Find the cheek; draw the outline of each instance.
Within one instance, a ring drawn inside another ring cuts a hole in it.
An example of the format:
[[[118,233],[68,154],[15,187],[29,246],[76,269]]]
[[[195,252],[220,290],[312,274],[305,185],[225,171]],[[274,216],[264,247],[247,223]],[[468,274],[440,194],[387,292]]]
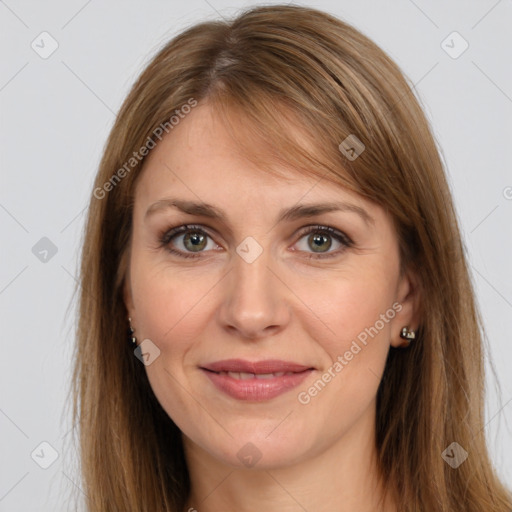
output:
[[[307,329],[312,335],[316,332],[326,352],[333,359],[350,349],[353,340],[358,340],[366,353],[372,353],[371,345],[386,344],[389,340],[391,322],[395,315],[392,305],[394,297],[391,274],[381,269],[378,274],[375,269],[362,270],[333,276],[314,287],[304,283],[302,289],[297,289],[297,295],[307,298],[305,302],[312,312],[307,318]]]
[[[205,318],[204,310],[208,300],[207,294],[215,283],[212,276],[204,275],[170,268],[165,265],[160,265],[150,261],[149,257],[137,256],[132,260],[131,279],[138,333],[146,338],[154,340],[162,349],[172,338],[174,349],[178,347],[181,340],[193,338],[201,331],[201,326]]]
[[[324,376],[325,387],[322,383],[308,389],[302,389],[308,396],[302,395],[305,402],[310,396],[312,409],[316,410],[320,417],[330,417],[335,425],[342,425],[351,419],[358,417],[374,399],[383,373],[389,348],[391,325],[396,312],[393,306],[394,299],[392,281],[383,273],[377,275],[369,270],[363,273],[345,274],[322,284],[318,287],[305,289],[299,292],[307,298],[307,304],[314,313],[305,317],[304,329],[309,333],[309,337],[316,340],[323,352],[323,365],[320,380]]]
[[[136,333],[138,340],[149,339],[157,345],[160,351],[159,356],[145,368],[152,389],[157,399],[169,416],[185,432],[193,431],[197,417],[203,422],[209,421],[204,416],[204,411],[196,400],[190,400],[188,374],[189,369],[188,359],[194,346],[206,329],[208,301],[207,293],[215,283],[210,279],[193,278],[192,274],[151,263],[141,255],[137,255],[132,259],[131,280],[137,324]]]

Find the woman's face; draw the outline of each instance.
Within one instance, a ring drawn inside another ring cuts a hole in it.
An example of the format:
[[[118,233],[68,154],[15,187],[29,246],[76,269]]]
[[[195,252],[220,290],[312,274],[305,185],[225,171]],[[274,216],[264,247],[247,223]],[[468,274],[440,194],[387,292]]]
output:
[[[232,140],[206,103],[195,108],[152,150],[136,188],[129,269],[124,298],[146,361],[145,368],[156,398],[185,435],[185,444],[226,463],[239,466],[270,468],[306,460],[345,440],[372,436],[376,395],[390,345],[400,345],[399,332],[404,325],[415,328],[412,280],[399,276],[399,252],[391,220],[381,208],[327,181],[304,177],[291,169],[280,168],[283,178],[263,172],[237,154]],[[310,205],[335,204],[340,208],[314,212]],[[170,230],[187,225],[194,227],[173,234]]]

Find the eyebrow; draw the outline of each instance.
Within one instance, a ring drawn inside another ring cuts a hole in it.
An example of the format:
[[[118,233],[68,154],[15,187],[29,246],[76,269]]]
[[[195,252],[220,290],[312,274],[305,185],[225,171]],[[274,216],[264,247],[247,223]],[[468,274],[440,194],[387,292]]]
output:
[[[312,217],[326,213],[338,211],[347,211],[355,213],[359,215],[367,225],[375,225],[375,219],[370,216],[366,210],[357,205],[345,202],[329,202],[325,203],[309,204],[298,205],[288,208],[283,209],[280,211],[276,222],[291,221],[303,218]],[[165,198],[150,205],[145,214],[146,218],[159,211],[171,208],[175,208],[187,214],[220,220],[227,225],[227,216],[222,210],[208,203],[177,199],[178,198]]]

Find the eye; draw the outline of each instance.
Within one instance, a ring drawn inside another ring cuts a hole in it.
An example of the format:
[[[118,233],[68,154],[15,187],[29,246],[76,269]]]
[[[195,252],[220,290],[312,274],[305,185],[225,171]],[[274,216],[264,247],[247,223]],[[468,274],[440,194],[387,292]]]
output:
[[[201,257],[201,253],[207,252],[218,247],[213,241],[210,236],[201,226],[193,225],[183,225],[171,229],[161,234],[160,239],[160,245],[171,253],[184,258],[196,258]],[[312,253],[306,256],[308,258],[324,258],[337,256],[347,248],[353,246],[352,240],[345,234],[331,227],[318,225],[304,227],[299,234],[300,238],[299,242],[306,237],[306,247],[301,248],[299,252],[308,252],[308,249],[312,249]],[[337,250],[329,251],[333,245],[333,239],[339,246]],[[176,248],[176,245],[181,245],[181,247]],[[208,243],[210,238],[211,244]]]
[[[352,240],[345,234],[333,228],[326,226],[317,225],[315,226],[309,226],[303,229],[300,234],[302,239],[305,238],[306,246],[303,251],[307,252],[308,249],[312,249],[313,253],[305,257],[310,258],[324,258],[337,256],[347,248],[353,246]],[[328,252],[333,246],[333,239],[335,240],[335,244],[339,244],[339,248],[336,250]]]
[[[192,225],[183,225],[166,231],[160,238],[160,244],[170,252],[184,258],[193,258],[200,257],[200,254],[193,254],[204,252],[204,250],[208,248],[208,239],[212,239],[205,230],[198,226]],[[175,249],[172,245],[176,243],[181,245],[185,249]]]

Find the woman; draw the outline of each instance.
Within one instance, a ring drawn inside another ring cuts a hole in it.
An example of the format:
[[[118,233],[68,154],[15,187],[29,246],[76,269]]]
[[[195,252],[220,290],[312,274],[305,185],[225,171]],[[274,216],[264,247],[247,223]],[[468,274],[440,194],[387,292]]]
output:
[[[461,244],[458,224],[439,155],[423,112],[398,67],[377,46],[352,27],[318,10],[285,5],[250,9],[231,22],[204,22],[181,33],[162,49],[143,72],[124,103],[108,140],[91,199],[82,257],[79,337],[74,377],[75,415],[79,422],[84,489],[88,510],[159,511],[278,510],[339,511],[511,511],[512,498],[493,471],[484,438],[482,328]]]

